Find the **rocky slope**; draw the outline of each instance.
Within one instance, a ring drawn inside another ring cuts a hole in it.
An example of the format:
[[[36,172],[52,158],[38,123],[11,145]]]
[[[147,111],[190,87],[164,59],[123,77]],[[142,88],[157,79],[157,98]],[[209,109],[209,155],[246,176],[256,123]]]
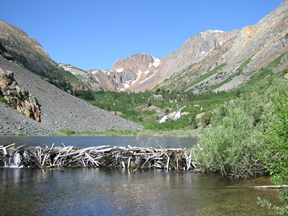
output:
[[[41,107],[42,118],[40,122],[28,118],[7,105],[0,103],[0,135],[16,135],[22,132],[27,135],[49,135],[52,133],[61,133],[57,130],[67,128],[79,131],[101,131],[111,129],[121,130],[142,129],[143,127],[127,120],[88,104],[84,101],[73,96],[57,88],[30,71],[0,56],[0,67],[7,71],[13,71],[16,82],[31,94],[36,97]]]

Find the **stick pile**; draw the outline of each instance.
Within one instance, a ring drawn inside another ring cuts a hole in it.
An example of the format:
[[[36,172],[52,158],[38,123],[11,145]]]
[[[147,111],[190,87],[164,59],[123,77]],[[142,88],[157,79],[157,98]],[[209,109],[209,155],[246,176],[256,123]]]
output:
[[[47,146],[44,148],[38,146],[25,148],[22,146],[16,148],[14,143],[10,145],[2,146],[0,144],[0,167],[36,167],[40,168],[63,167],[109,167],[126,168],[135,170],[139,169],[156,168],[164,169],[185,170],[196,169],[196,164],[192,162],[192,150],[186,151],[188,150],[180,148],[178,149],[162,149],[134,147],[128,146],[128,148],[122,147],[111,147],[108,145],[78,149],[72,146],[65,146],[63,143],[63,147],[54,147],[54,143],[51,147]]]

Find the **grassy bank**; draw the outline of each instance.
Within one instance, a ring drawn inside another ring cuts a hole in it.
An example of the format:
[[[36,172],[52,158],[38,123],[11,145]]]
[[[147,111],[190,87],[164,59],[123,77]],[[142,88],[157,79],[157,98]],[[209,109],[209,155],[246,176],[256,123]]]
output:
[[[90,131],[82,132],[76,131],[69,129],[63,129],[59,131],[69,136],[131,136],[152,137],[198,137],[200,133],[200,129],[186,130],[173,130],[169,131],[165,130],[160,130],[156,131],[152,130],[145,130],[147,129],[141,130],[130,130],[118,131],[113,129],[105,131]],[[60,136],[62,135],[56,134],[52,134],[52,136]]]

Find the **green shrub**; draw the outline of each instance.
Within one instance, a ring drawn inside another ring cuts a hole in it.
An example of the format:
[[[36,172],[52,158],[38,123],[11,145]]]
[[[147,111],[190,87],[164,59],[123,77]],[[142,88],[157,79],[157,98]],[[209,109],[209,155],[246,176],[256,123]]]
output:
[[[273,119],[273,111],[271,105],[271,100],[273,96],[274,86],[267,89],[262,89],[256,86],[254,92],[245,95],[221,106],[213,115],[211,119],[212,128],[203,132],[200,137],[195,153],[196,160],[202,165],[203,171],[208,171],[219,172],[225,176],[238,176],[243,177],[252,176],[265,173],[265,171],[259,160],[259,158],[262,153],[264,143],[264,139],[263,135],[270,126]],[[267,81],[263,81],[265,85]]]
[[[45,90],[40,87],[39,87],[35,85],[34,87],[41,91],[45,92]]]
[[[19,132],[18,135],[19,136],[25,136],[27,135],[23,132]]]
[[[207,112],[206,111],[202,118],[202,124],[209,125],[210,123],[211,118],[212,116],[212,112],[210,111]]]
[[[170,110],[169,109],[165,109],[165,115],[169,114]]]
[[[0,102],[8,105],[8,103],[6,99],[2,96],[0,94]]]
[[[4,87],[3,90],[3,92],[6,92],[11,89],[7,86],[8,87]]]
[[[276,116],[270,128],[266,132],[264,137],[266,141],[262,153],[262,159],[266,168],[272,176],[272,181],[277,185],[288,185],[288,125],[288,103],[287,92],[288,86],[287,82],[277,82],[277,87],[275,90],[274,98],[272,99],[273,103],[273,110]],[[259,199],[258,205],[267,206],[271,210],[281,215],[288,215],[288,188],[285,188],[279,191],[279,199],[284,202],[285,205],[281,207],[272,205],[268,200],[263,200]]]
[[[89,90],[85,92],[84,96],[85,100],[94,100],[95,97],[94,96],[93,91]]]
[[[69,128],[65,129],[61,129],[60,132],[66,133],[68,136],[77,134],[77,132],[71,129],[67,129]]]

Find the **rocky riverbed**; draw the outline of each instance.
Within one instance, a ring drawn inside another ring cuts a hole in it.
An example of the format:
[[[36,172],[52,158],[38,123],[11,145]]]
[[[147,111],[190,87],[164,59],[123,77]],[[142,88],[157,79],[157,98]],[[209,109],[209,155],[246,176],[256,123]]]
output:
[[[59,130],[68,128],[77,131],[102,131],[111,129],[122,130],[140,130],[144,127],[135,123],[134,123],[89,104],[84,101],[69,94],[61,90],[42,79],[38,76],[13,62],[5,59],[0,56],[0,68],[14,73],[14,77],[18,84],[26,90],[37,99],[40,105],[42,114],[42,120],[39,122],[25,116],[14,109],[0,102],[0,136],[10,136],[22,134],[33,136],[47,136],[53,133],[61,134]]]

